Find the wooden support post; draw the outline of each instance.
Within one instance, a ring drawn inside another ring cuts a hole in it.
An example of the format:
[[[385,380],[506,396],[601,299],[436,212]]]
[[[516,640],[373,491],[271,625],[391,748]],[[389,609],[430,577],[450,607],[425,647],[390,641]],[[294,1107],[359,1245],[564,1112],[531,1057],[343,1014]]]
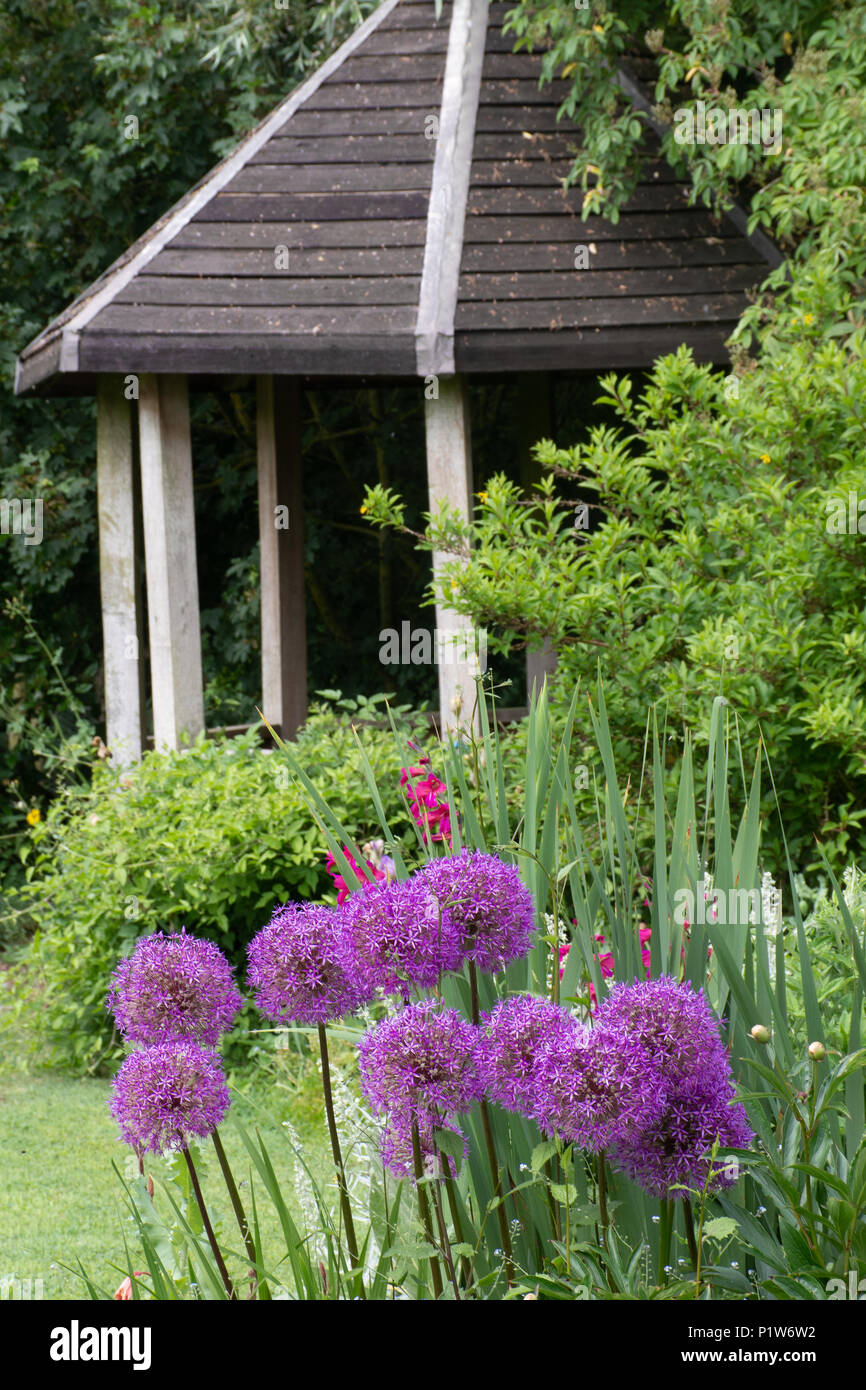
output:
[[[185,735],[192,741],[204,730],[203,685],[188,390],[186,377],[173,375],[140,376],[139,429],[154,734],[155,749],[178,749]]]
[[[261,593],[261,642],[263,714],[285,739],[294,738],[307,716],[307,671],[303,493],[300,430],[300,388],[296,378],[260,376],[257,383],[257,418]]]
[[[518,442],[521,485],[528,494],[542,475],[542,470],[532,455],[532,449],[539,440],[553,435],[553,420],[551,378],[548,373],[528,373],[518,376]],[[540,646],[526,649],[526,683],[528,704],[535,688],[540,689],[546,676],[550,683],[557,667],[557,656],[548,638]]]
[[[472,472],[471,431],[467,388],[463,377],[443,377],[438,380],[438,398],[425,399],[426,448],[430,510],[434,518],[441,502],[446,501],[466,519],[470,518],[472,506]],[[475,633],[469,620],[440,602],[436,604],[436,641],[434,645],[438,661],[440,706],[440,730],[443,734],[460,724],[470,725],[476,696],[475,676],[486,664],[486,641],[484,635]],[[440,552],[433,552],[434,580],[438,578],[445,564],[454,560],[453,556]]]
[[[113,375],[99,377],[97,429],[97,481],[100,585],[103,635],[106,739],[114,767],[125,766],[140,760],[142,745],[140,682],[141,640],[141,609],[138,600],[136,566],[134,403],[125,396],[124,377]]]

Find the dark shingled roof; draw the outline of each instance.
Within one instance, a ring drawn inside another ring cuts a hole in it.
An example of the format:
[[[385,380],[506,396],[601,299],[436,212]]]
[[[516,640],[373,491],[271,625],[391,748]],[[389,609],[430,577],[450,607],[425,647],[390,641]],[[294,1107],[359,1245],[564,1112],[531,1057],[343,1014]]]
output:
[[[16,390],[59,394],[92,386],[93,375],[107,372],[256,373],[409,377],[440,371],[487,372],[642,366],[686,341],[702,360],[725,361],[723,344],[745,304],[745,292],[779,259],[764,237],[745,237],[743,217],[715,222],[704,209],[687,207],[687,190],[662,160],[654,162],[616,225],[598,217],[580,221],[581,189],[562,189],[576,146],[576,133],[555,117],[568,83],[539,84],[541,55],[512,52],[514,39],[500,29],[510,4],[447,0],[437,20],[433,0],[385,0],[351,39],[20,354]],[[577,247],[585,247],[590,269],[575,268]]]

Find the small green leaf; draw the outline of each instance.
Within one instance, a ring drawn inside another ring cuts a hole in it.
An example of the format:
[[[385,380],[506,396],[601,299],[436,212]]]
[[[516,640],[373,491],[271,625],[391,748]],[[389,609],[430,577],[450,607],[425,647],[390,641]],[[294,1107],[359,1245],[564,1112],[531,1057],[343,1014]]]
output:
[[[706,1223],[703,1230],[704,1236],[714,1239],[724,1240],[736,1234],[738,1230],[738,1223],[730,1217],[717,1217]]]
[[[538,1173],[551,1158],[555,1157],[557,1150],[557,1146],[556,1142],[551,1140],[542,1142],[533,1151],[530,1165],[533,1173]]]

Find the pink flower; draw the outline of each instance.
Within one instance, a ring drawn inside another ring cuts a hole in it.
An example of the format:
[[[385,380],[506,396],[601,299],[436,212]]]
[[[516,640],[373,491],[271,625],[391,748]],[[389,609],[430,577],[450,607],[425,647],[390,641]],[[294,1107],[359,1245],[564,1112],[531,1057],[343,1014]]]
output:
[[[434,841],[451,841],[450,807],[447,801],[438,799],[441,793],[447,790],[446,785],[431,772],[427,771],[423,765],[409,769],[402,768],[400,779],[401,786],[406,787],[412,816],[421,829],[425,841],[428,835]],[[413,783],[412,778],[420,779]]]
[[[639,938],[641,946],[641,956],[642,964],[648,979],[651,965],[650,949],[648,945],[651,935],[651,928],[640,925],[639,930]],[[599,964],[603,978],[612,978],[614,973],[613,953],[607,952],[598,958]],[[565,958],[571,949],[571,945],[564,945],[559,947],[560,971],[560,980],[564,974],[565,964]],[[594,985],[590,983],[590,990],[591,1003],[594,1008],[597,1002]],[[605,942],[605,937],[600,934],[594,937],[595,941],[601,943]]]
[[[123,1301],[132,1300],[132,1286],[130,1277],[126,1277],[113,1295],[113,1300]],[[145,1271],[136,1271],[134,1277],[137,1279],[145,1276]]]
[[[326,863],[327,872],[333,876],[338,892],[338,905],[342,905],[350,895],[350,890],[344,878],[337,868],[333,854],[329,852]],[[357,878],[364,888],[368,888],[373,885],[358,865],[349,851],[344,848],[343,853]],[[386,880],[388,876],[386,872],[378,868],[367,859],[366,863],[376,881]]]

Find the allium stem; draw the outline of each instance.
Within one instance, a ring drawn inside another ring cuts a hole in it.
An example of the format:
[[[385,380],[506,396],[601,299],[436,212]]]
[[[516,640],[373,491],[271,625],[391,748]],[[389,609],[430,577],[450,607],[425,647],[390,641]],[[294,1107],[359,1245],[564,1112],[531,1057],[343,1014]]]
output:
[[[607,1191],[605,1155],[604,1150],[600,1150],[598,1156],[598,1194],[603,1236],[606,1246],[607,1240],[607,1229],[609,1225],[609,1217],[607,1207]]]
[[[483,1131],[494,1188],[494,1196],[498,1198],[497,1215],[505,1263],[507,1284],[510,1288],[514,1282],[514,1271],[510,1235],[493,1135],[486,1100],[482,1097],[480,1104]],[[480,1022],[476,965],[473,960],[468,963],[471,999],[472,1023],[476,1028]]]
[[[440,1235],[442,1252],[456,1301],[461,1301],[447,1229],[445,1222],[440,1190],[438,1182],[434,1188],[433,1195]]]
[[[440,1164],[444,1180],[455,1233],[460,1244],[464,1243],[464,1237],[462,1225],[454,1182],[448,1167],[446,1156],[440,1150]],[[461,1270],[465,1287],[468,1288],[471,1280],[471,1264],[464,1254],[461,1258]]]
[[[189,1148],[185,1147],[183,1151],[204,1227],[220,1274],[230,1300],[236,1300],[237,1296],[215,1236],[207,1211],[198,1177]]]
[[[437,1299],[441,1296],[443,1288],[438,1259],[435,1252],[436,1248],[427,1194],[423,1184],[424,1177],[419,1134],[417,1121],[412,1120],[412,1140],[413,1156],[417,1187],[419,1208],[427,1240],[433,1250],[430,1257],[430,1263],[434,1294]]]
[[[663,1199],[660,1204],[660,1224],[657,1281],[660,1287],[666,1282],[666,1267],[669,1263],[673,1225],[673,1199]]]
[[[236,1184],[218,1131],[214,1130],[211,1135],[217,1156],[250,1263],[250,1297],[255,1299],[257,1288],[257,1274],[256,1270],[257,1260],[255,1245]]]
[[[362,1299],[367,1299],[359,1269],[360,1263],[355,1230],[333,1105],[326,1026],[319,1022],[318,1035],[322,1066],[323,1091],[333,1158],[336,1166],[343,1220],[346,1233],[346,1241],[353,1268],[359,1271],[355,1279]]]
[[[690,1200],[686,1198],[683,1205],[687,1243],[694,1272],[699,1275],[699,1259],[694,1227],[694,1219]]]

